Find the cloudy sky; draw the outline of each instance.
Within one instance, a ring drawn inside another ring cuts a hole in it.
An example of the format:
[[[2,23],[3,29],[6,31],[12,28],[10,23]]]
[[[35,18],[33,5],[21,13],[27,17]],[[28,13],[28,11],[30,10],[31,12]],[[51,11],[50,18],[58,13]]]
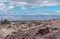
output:
[[[0,0],[0,15],[16,15],[14,16],[21,15],[60,15],[60,0]]]

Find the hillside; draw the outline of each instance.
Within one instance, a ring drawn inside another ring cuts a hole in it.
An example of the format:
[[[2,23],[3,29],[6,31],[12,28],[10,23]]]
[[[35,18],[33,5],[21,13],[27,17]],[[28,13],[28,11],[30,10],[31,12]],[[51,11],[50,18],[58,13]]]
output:
[[[55,19],[51,20],[47,20],[35,21],[29,22],[31,21],[26,22],[28,21],[22,22],[21,23],[19,22],[21,27],[23,25],[25,26],[23,27],[27,26],[27,28],[21,29],[23,28],[20,29],[19,27],[13,28],[12,27],[8,28],[7,26],[0,29],[1,32],[0,33],[1,36],[0,37],[2,39],[59,39],[60,37],[60,19]],[[38,31],[41,29],[43,31]],[[34,22],[35,26],[33,24]],[[29,26],[26,25],[28,24]],[[22,24],[22,23],[23,23],[24,24]],[[31,25],[29,25],[29,24],[30,24]],[[31,26],[32,25],[34,26]],[[29,27],[30,26],[32,27]],[[47,28],[48,28],[48,29],[47,30]],[[41,34],[41,32],[42,32],[42,33]]]

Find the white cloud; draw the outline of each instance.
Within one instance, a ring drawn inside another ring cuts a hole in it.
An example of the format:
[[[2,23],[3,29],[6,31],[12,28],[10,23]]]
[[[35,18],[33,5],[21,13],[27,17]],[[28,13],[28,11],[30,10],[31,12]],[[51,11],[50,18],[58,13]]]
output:
[[[60,11],[56,11],[54,12],[59,12],[60,14]]]
[[[26,5],[28,3],[26,2],[19,2],[19,4],[23,4]]]
[[[21,7],[22,10],[26,10],[28,8],[24,7]]]
[[[13,9],[15,7],[11,5],[7,8],[9,9]]]
[[[49,2],[41,4],[41,6],[54,6],[59,4],[57,3],[50,3]]]
[[[21,10],[26,10],[28,8],[25,6],[29,6],[29,5],[33,7],[31,9],[39,7],[50,6],[55,6],[60,4],[60,3],[51,1],[49,0],[42,1],[38,0],[38,2],[31,3],[24,1],[26,2],[22,2],[18,1],[20,2],[14,1],[9,1],[12,3],[9,5],[8,6],[2,3],[0,3],[0,10],[4,11],[6,13],[11,12],[8,14],[13,14],[11,13],[15,14],[12,12],[7,10],[12,9],[13,9],[15,5],[16,6],[21,7]],[[33,14],[28,13],[27,15],[34,15],[38,14],[45,15],[54,15],[58,13],[53,14],[55,13],[51,13],[47,12],[49,13],[31,13]],[[20,13],[17,13],[18,16]],[[56,11],[56,12],[60,12],[60,11]],[[29,9],[30,9],[30,8],[29,7]],[[23,13],[23,15],[24,15],[24,14]],[[25,15],[26,15],[26,14],[25,13]]]
[[[5,10],[6,6],[4,5],[6,4],[0,3],[0,11],[1,11]]]
[[[43,15],[50,15],[52,13],[40,13]]]
[[[0,3],[0,6],[5,5],[2,3]]]
[[[58,13],[54,13],[57,15],[60,15],[60,13],[56,12]]]
[[[42,7],[49,6],[53,6],[60,5],[60,2],[56,2],[48,0],[44,0],[46,1],[41,1],[31,4],[34,6],[31,8]]]
[[[47,6],[54,6],[60,4],[58,3],[46,1],[44,2],[40,5]]]

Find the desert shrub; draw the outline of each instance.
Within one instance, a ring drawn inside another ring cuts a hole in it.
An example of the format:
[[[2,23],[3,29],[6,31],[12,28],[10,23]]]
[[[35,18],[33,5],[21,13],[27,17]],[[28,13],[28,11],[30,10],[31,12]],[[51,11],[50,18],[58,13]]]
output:
[[[10,24],[10,21],[9,21],[5,19],[5,20],[0,23],[2,24]]]

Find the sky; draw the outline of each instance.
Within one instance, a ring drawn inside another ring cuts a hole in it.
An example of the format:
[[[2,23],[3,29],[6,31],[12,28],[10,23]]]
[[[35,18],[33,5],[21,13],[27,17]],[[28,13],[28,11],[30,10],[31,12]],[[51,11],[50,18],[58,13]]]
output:
[[[42,18],[42,17],[36,17],[36,16],[43,16],[43,18],[45,18],[46,19],[46,17],[49,18],[51,17],[51,18],[55,18],[56,17],[56,18],[60,18],[60,0],[0,0],[0,16],[7,19],[8,18],[11,19],[11,18],[15,18],[16,16],[19,16],[20,17],[20,19],[26,19],[27,18],[27,19],[36,19],[39,18],[39,19]],[[53,17],[51,17],[52,15]],[[11,16],[13,16],[11,17]],[[31,16],[33,16],[31,17]],[[45,17],[45,16],[47,16]],[[48,17],[48,16],[50,16]],[[29,17],[30,16],[30,17]],[[17,17],[18,18],[18,17]]]

